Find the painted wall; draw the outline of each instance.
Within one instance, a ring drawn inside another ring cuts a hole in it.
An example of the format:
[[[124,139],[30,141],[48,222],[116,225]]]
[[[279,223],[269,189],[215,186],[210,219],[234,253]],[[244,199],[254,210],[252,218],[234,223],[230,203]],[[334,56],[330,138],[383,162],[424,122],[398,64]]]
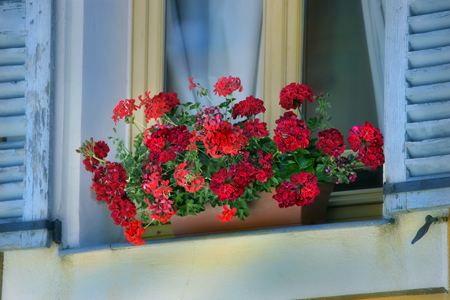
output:
[[[430,287],[448,287],[447,236],[447,224],[433,225],[425,237],[414,245],[410,244],[416,232],[422,225],[426,213],[411,213],[399,217],[395,225],[391,225],[241,237],[159,244],[114,250],[106,250],[58,256],[58,249],[55,245],[50,249],[5,252],[3,283],[3,299],[121,299],[125,298],[174,299],[294,299],[414,289]],[[442,211],[433,211],[432,215],[442,215]]]
[[[75,152],[86,139],[105,140],[110,145],[111,151],[107,159],[114,161],[115,150],[112,144],[106,138],[115,134],[111,129],[116,126],[119,137],[126,138],[128,128],[121,122],[115,126],[111,118],[114,107],[128,96],[129,84],[129,40],[130,2],[121,0],[94,0],[88,1],[68,0],[54,2],[55,75],[54,80],[55,97],[54,106],[53,148],[52,217],[60,219],[63,223],[63,242],[66,247],[76,247],[124,241],[123,230],[114,224],[108,209],[95,200],[95,195],[90,191],[91,177],[82,164],[82,156]]]

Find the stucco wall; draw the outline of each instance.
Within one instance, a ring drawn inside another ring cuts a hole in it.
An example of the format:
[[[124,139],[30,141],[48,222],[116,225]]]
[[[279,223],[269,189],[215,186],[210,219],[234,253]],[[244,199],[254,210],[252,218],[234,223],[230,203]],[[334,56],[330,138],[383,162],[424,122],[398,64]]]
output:
[[[238,237],[219,239],[149,245],[118,250],[106,250],[58,256],[58,249],[55,245],[50,249],[5,252],[5,260],[3,282],[3,299],[115,299],[132,298],[165,299],[297,299],[338,295],[368,293],[436,287],[448,288],[447,269],[447,224],[432,225],[425,237],[414,245],[410,244],[417,231],[423,224],[426,213],[411,213],[398,218],[396,224],[379,226]],[[434,211],[433,215],[443,215],[442,211]]]

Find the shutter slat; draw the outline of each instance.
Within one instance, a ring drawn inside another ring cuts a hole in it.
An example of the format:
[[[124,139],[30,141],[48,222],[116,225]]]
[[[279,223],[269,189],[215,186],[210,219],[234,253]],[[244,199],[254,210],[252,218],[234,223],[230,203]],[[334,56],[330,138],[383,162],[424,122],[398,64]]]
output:
[[[434,49],[430,49],[417,51],[408,52],[407,57],[412,68],[418,68],[427,67],[445,64],[450,64],[450,46],[446,46],[448,47],[443,47]]]
[[[433,84],[446,82],[450,82],[450,64],[445,64],[437,66],[421,68],[409,70],[406,71],[406,78],[412,87],[414,87]]]
[[[23,98],[25,95],[26,82],[22,81],[19,82],[15,83],[0,83],[0,99]]]
[[[450,101],[444,101],[440,102],[427,103],[421,104],[407,105],[406,110],[408,117],[410,122],[420,122],[433,120],[446,119],[450,119]]]
[[[19,149],[17,150],[6,150],[0,151],[0,167],[6,167],[19,166],[24,165],[24,159],[25,149]]]
[[[5,137],[24,136],[26,133],[26,125],[27,121],[25,116],[16,116],[12,117],[4,117],[0,118],[0,137]]]
[[[410,27],[412,33],[422,33],[437,30],[441,30],[446,28],[450,28],[450,9],[449,11],[445,11],[423,15],[410,17],[408,19]]]
[[[450,46],[450,29],[445,29],[443,30],[433,31],[425,33],[415,34],[409,35],[409,42],[411,49],[415,51],[420,50],[431,49],[441,47]]]
[[[21,65],[25,64],[26,56],[25,52],[25,48],[14,48],[10,49],[4,49],[0,50],[0,66],[4,66]]]
[[[4,100],[0,100],[0,117],[14,116],[25,115],[26,105],[26,99],[24,98],[17,98],[19,99]]]
[[[8,201],[1,201],[0,204],[0,217],[1,219],[22,217],[21,216],[23,215],[24,201],[22,200],[12,200]]]
[[[19,182],[21,183],[12,183],[4,184],[0,185],[0,201],[13,200],[17,199],[21,199],[23,198],[23,194],[24,186],[23,182]]]
[[[12,32],[0,32],[0,49],[13,48],[21,47],[25,47],[26,34],[23,30],[23,32],[14,31]]]
[[[7,183],[22,182],[24,178],[24,167],[22,166],[20,167],[12,167],[0,168],[0,183],[2,184]]]
[[[25,3],[21,2],[6,2],[2,1],[0,4],[0,27],[2,31],[16,31],[25,30],[25,21],[24,23],[25,17]]]
[[[446,155],[450,155],[450,138],[442,138],[440,139],[434,139],[415,142],[406,142],[405,144],[409,154],[411,158],[418,158],[432,156]]]
[[[19,149],[24,148],[25,144],[25,141],[23,140],[19,141],[15,141],[5,142],[0,142],[0,150],[17,149]]]
[[[412,104],[417,104],[429,102],[434,102],[441,101],[450,100],[450,82],[444,82],[446,83],[441,83],[409,88],[406,89],[406,99]]]
[[[412,1],[410,5],[411,14],[414,15],[421,15],[439,12],[443,11],[450,10],[450,1],[446,0],[415,0],[417,1]]]
[[[441,156],[437,156],[420,158],[412,159],[406,159],[405,162],[406,166],[410,173],[410,176],[414,177],[419,176],[435,175],[440,174],[445,174],[450,173],[450,155],[445,155]]]
[[[6,66],[0,67],[0,82],[6,82],[23,81],[25,80],[25,76],[26,74],[25,69],[23,65],[19,66]]]
[[[443,138],[450,137],[450,119],[446,119],[442,120],[436,120],[423,122],[411,123],[406,123],[406,131],[411,141],[421,141],[430,139]]]

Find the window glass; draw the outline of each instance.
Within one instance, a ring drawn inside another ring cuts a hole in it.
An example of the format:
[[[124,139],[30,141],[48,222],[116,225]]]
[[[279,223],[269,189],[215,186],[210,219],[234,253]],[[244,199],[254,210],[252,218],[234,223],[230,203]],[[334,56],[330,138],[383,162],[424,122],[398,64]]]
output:
[[[363,125],[366,120],[378,127],[378,119],[367,44],[363,14],[360,0],[346,0],[342,1],[326,0],[307,1],[306,12],[304,66],[305,84],[312,87],[314,93],[324,92],[330,94],[329,100],[332,107],[328,112],[332,117],[331,125],[339,130],[346,139],[352,126]],[[306,106],[306,117],[315,116],[315,105]]]
[[[260,98],[260,64],[262,17],[262,0],[231,0],[227,1],[217,0],[168,0],[166,9],[167,13],[166,24],[166,45],[165,92],[178,92],[178,97],[182,103],[191,102],[200,102],[206,105],[212,105],[207,99],[196,96],[195,91],[189,91],[189,78],[193,77],[195,83],[199,83],[209,90],[209,94],[216,105],[222,101],[218,96],[214,97],[213,86],[219,78],[231,76],[240,78],[245,91],[236,95],[238,101],[250,95]]]

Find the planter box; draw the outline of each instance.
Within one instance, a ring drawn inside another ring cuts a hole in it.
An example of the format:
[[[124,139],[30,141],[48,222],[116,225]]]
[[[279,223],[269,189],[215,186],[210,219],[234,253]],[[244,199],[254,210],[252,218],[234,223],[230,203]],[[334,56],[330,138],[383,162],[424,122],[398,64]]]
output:
[[[320,224],[325,222],[327,208],[330,195],[334,187],[334,183],[326,183],[319,185],[321,192],[316,198],[313,203],[303,207],[296,206],[287,208],[279,208],[277,201],[272,198],[273,193],[262,193],[260,199],[252,201],[248,204],[251,215],[242,221],[236,217],[226,223],[223,222],[217,218],[217,214],[222,215],[223,208],[217,206],[213,209],[209,204],[205,205],[206,210],[195,216],[192,215],[184,217],[174,216],[170,219],[175,237],[238,231],[303,225]]]

